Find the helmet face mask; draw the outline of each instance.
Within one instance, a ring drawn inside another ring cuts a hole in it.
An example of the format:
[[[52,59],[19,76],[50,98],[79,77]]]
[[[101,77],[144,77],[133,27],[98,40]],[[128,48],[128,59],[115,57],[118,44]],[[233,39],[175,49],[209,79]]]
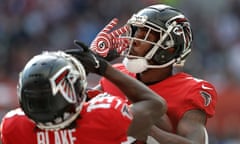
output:
[[[44,129],[53,130],[60,129],[64,128],[68,126],[78,117],[84,102],[86,98],[85,91],[87,84],[85,71],[82,65],[73,57],[62,52],[45,52],[32,58],[27,64],[23,70],[20,74],[19,79],[18,90],[18,94],[20,105],[26,115],[34,121],[40,129]]]
[[[129,49],[126,51],[127,57],[138,58],[138,56],[134,56],[129,53],[133,47],[134,41],[139,41],[148,43],[154,46],[148,51],[144,57],[144,59],[153,61],[156,64],[152,65],[148,64],[147,68],[159,68],[166,67],[175,63],[177,63],[185,60],[186,56],[190,53],[191,49],[192,35],[190,24],[185,16],[178,10],[166,5],[158,4],[160,5],[156,5],[150,6],[141,10],[136,14],[135,14],[129,19],[127,24],[130,26],[131,30],[128,36],[126,36],[130,41]],[[135,33],[138,28],[144,28],[148,29],[146,34],[144,38],[139,38],[135,36]],[[159,39],[154,42],[148,40],[149,33],[153,31],[159,35]],[[170,52],[167,50],[171,48],[175,48],[174,52]]]

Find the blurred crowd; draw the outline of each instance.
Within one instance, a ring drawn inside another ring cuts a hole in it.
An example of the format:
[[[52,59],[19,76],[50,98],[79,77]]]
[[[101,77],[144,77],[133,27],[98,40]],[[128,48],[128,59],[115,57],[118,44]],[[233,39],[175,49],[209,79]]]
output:
[[[207,80],[213,83],[216,87],[219,94],[218,102],[215,116],[207,123],[210,139],[210,144],[240,144],[240,126],[239,122],[240,118],[240,91],[238,87],[240,87],[240,59],[238,55],[240,52],[240,0],[184,0],[123,0],[119,1],[107,0],[13,0],[0,0],[0,55],[1,59],[0,64],[0,118],[9,110],[18,106],[17,95],[16,97],[18,75],[26,62],[34,55],[46,50],[60,50],[73,47],[73,40],[77,39],[89,44],[100,30],[114,17],[119,18],[119,26],[123,25],[132,14],[138,10],[149,5],[159,3],[165,3],[181,9],[189,19],[192,25],[194,36],[192,52],[186,63],[185,70],[193,75]],[[96,84],[97,77],[91,74],[89,86],[92,86]]]

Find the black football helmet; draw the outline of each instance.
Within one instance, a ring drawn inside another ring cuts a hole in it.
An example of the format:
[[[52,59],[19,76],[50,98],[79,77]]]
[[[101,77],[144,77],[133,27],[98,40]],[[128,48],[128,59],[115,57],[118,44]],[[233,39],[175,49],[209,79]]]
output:
[[[68,126],[78,117],[86,98],[85,91],[87,85],[86,78],[86,74],[84,69],[81,63],[73,57],[69,55],[59,51],[60,52],[44,52],[41,54],[33,57],[26,65],[22,72],[20,73],[18,87],[18,93],[20,105],[23,110],[27,116],[35,122],[40,129],[55,130],[64,128]]]
[[[126,37],[130,39],[130,44],[129,48],[127,52],[127,57],[140,58],[129,54],[133,45],[133,41],[139,41],[148,43],[153,45],[152,49],[149,51],[147,53],[144,57],[140,57],[141,59],[143,58],[147,60],[151,60],[156,64],[152,65],[148,64],[147,68],[157,68],[166,67],[172,64],[184,62],[187,55],[191,52],[192,34],[190,24],[187,18],[177,9],[166,5],[160,4],[156,4],[158,5],[153,5],[145,8],[141,10],[136,14],[135,14],[129,19],[127,23],[131,28],[130,34]],[[143,28],[147,28],[147,32],[144,38],[140,38],[135,37],[135,32],[139,27]],[[148,41],[148,36],[151,31],[153,31],[159,34],[159,38],[156,42]],[[173,48],[175,49],[174,53],[171,53],[166,49]]]

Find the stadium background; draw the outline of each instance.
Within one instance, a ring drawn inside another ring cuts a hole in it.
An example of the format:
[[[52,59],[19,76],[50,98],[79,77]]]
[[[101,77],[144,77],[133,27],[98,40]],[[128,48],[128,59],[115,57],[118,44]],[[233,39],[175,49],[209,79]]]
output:
[[[16,85],[19,73],[28,59],[45,50],[59,50],[73,47],[73,40],[76,39],[89,43],[102,28],[106,24],[114,17],[118,17],[120,25],[125,23],[132,14],[138,10],[148,5],[158,3],[165,3],[181,9],[189,19],[192,25],[194,36],[194,40],[192,52],[188,59],[185,67],[186,71],[197,77],[206,79],[215,85],[219,94],[218,102],[215,116],[209,120],[207,125],[210,138],[210,144],[240,144],[240,88],[240,59],[238,55],[240,54],[240,0],[146,0],[70,0],[0,0],[0,97],[0,119],[9,110],[18,106],[16,91]],[[99,77],[95,75],[90,75],[89,80],[89,86],[94,86]]]

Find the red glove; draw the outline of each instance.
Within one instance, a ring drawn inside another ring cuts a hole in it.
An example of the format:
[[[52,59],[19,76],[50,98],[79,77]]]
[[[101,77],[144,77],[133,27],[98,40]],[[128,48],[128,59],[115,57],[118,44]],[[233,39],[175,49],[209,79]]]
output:
[[[116,49],[118,53],[120,53],[125,50],[128,46],[129,42],[128,39],[124,38],[120,38],[119,36],[127,32],[128,30],[128,26],[124,26],[109,33],[110,30],[118,23],[118,19],[116,18],[115,18],[101,30],[93,41],[90,46],[90,49],[99,55],[103,57],[106,57],[110,49]]]

